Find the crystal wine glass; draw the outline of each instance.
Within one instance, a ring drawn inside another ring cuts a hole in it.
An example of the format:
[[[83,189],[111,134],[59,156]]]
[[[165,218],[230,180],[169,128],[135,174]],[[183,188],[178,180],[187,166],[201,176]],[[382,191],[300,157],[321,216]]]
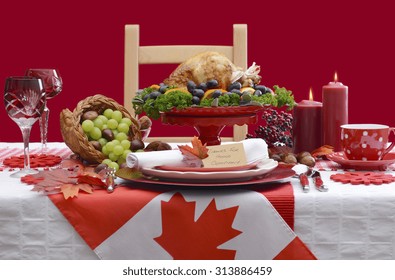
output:
[[[59,70],[53,69],[27,69],[26,72],[26,76],[36,77],[42,79],[44,85],[46,100],[54,97],[59,94],[62,90],[63,83],[58,71]],[[42,153],[46,152],[47,146],[47,142],[48,122],[49,114],[50,110],[48,108],[46,102],[45,104],[44,110],[41,117],[39,121],[40,123],[40,128],[42,148]]]
[[[45,106],[45,99],[43,83],[41,79],[30,77],[10,77],[6,79],[4,94],[4,102],[6,111],[12,120],[15,121],[20,128],[23,136],[24,148],[24,169],[12,174],[11,177],[19,178],[24,176],[24,175],[37,173],[37,171],[30,169],[29,146],[29,142],[31,127],[40,117]]]

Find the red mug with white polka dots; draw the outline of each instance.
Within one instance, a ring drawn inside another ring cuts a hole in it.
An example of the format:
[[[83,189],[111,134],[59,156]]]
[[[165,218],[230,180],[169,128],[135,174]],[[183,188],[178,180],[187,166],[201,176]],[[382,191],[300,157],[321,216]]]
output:
[[[391,151],[395,144],[393,141],[388,147],[389,140],[389,136],[391,132],[395,134],[395,128],[384,125],[376,124],[347,124],[341,126],[341,142],[345,157],[350,160],[361,160],[365,161],[374,160],[381,160],[387,153]]]

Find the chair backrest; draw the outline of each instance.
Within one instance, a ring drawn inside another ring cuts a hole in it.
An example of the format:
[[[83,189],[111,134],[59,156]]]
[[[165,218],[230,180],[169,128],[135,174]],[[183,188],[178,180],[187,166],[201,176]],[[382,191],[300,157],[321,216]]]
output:
[[[215,51],[223,54],[231,60],[237,66],[247,70],[247,24],[233,24],[233,46],[197,45],[186,45],[140,46],[140,36],[139,25],[125,25],[125,45],[124,68],[124,107],[134,116],[132,101],[139,88],[139,64],[178,64],[199,53],[207,51]],[[239,126],[235,125],[233,129],[233,137],[222,137],[222,141],[239,141],[245,139],[247,132],[247,125]],[[156,140],[164,140],[168,142],[179,142],[190,141],[190,138],[176,137],[157,137],[155,138],[149,137],[148,142]]]

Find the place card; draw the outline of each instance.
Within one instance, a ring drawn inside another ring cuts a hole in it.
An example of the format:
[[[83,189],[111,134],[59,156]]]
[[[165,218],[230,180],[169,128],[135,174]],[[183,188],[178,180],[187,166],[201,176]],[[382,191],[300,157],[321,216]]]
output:
[[[213,146],[207,146],[208,150],[208,157],[204,159],[203,158],[203,162],[204,168],[214,168],[225,167],[242,166],[247,164],[246,156],[243,143],[237,143],[233,144],[228,144]]]

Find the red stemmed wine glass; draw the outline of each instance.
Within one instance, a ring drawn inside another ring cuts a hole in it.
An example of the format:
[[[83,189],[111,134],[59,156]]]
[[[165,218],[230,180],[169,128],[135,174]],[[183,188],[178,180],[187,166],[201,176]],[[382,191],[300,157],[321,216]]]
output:
[[[42,79],[44,85],[46,100],[53,98],[57,95],[62,91],[63,83],[58,71],[59,70],[53,69],[27,69],[26,72],[26,76],[36,77]],[[40,123],[40,128],[42,148],[43,154],[46,150],[47,146],[48,121],[50,111],[45,103],[44,110],[41,117],[39,121]]]
[[[10,77],[6,79],[4,94],[4,102],[6,111],[12,120],[15,121],[21,130],[23,136],[24,148],[24,169],[12,174],[11,177],[19,178],[29,174],[37,173],[38,171],[30,169],[29,146],[29,142],[31,127],[40,117],[44,109],[45,103],[44,87],[41,79],[23,76],[21,77]]]

